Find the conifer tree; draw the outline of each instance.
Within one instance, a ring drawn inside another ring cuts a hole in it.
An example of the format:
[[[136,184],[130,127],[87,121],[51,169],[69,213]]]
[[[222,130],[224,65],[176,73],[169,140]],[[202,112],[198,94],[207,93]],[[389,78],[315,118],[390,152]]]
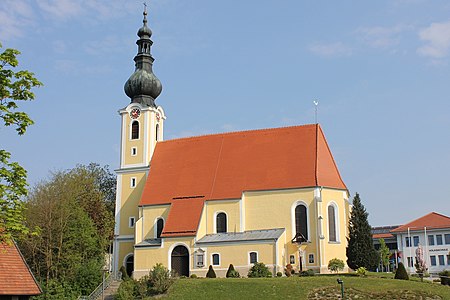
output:
[[[349,222],[349,237],[347,238],[348,244],[346,251],[347,259],[347,265],[351,268],[355,270],[361,267],[371,270],[375,269],[379,260],[379,256],[374,247],[372,238],[371,227],[368,221],[368,215],[361,201],[358,193],[357,192],[353,200],[353,205]]]

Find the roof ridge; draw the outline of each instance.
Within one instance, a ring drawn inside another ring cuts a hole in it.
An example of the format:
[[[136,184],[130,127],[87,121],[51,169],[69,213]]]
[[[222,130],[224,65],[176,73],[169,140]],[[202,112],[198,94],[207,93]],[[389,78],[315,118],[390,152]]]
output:
[[[280,127],[268,128],[253,129],[245,130],[231,131],[227,132],[217,133],[204,134],[196,136],[192,136],[176,138],[168,140],[160,141],[157,143],[161,143],[174,142],[184,140],[189,140],[209,137],[214,136],[225,136],[246,133],[254,133],[269,132],[279,130],[306,127],[317,126],[315,125],[320,126],[319,124],[305,124],[301,125],[285,126]]]

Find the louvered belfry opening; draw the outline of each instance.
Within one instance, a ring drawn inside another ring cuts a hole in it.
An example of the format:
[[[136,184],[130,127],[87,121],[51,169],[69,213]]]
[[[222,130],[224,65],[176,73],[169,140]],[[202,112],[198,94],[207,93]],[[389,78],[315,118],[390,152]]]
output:
[[[134,139],[139,139],[139,122],[137,121],[133,121],[131,131],[132,131],[131,134],[131,138]]]
[[[171,269],[177,273],[177,275],[182,276],[189,276],[189,253],[186,247],[179,245],[174,248],[171,255]]]

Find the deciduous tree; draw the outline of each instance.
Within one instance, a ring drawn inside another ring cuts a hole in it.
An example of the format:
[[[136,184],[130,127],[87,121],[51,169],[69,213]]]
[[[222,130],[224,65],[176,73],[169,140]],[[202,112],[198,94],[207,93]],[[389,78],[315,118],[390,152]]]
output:
[[[33,100],[35,96],[31,89],[42,85],[42,83],[36,79],[33,73],[26,70],[15,70],[19,63],[17,57],[21,53],[17,50],[7,48],[0,55],[0,121],[2,126],[14,126],[19,135],[23,135],[29,125],[33,124],[33,122],[26,113],[18,110],[19,106],[19,101],[26,101]],[[29,232],[24,225],[23,211],[24,207],[22,200],[27,194],[26,170],[16,162],[10,162],[11,153],[3,149],[0,149],[0,242],[10,241],[11,237],[16,234]]]

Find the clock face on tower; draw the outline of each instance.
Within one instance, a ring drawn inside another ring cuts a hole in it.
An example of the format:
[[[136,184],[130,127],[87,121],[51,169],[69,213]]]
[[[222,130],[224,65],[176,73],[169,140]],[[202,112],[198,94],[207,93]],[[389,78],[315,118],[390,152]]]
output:
[[[135,119],[139,118],[139,117],[141,113],[139,108],[133,108],[130,113],[130,117],[133,119]]]

